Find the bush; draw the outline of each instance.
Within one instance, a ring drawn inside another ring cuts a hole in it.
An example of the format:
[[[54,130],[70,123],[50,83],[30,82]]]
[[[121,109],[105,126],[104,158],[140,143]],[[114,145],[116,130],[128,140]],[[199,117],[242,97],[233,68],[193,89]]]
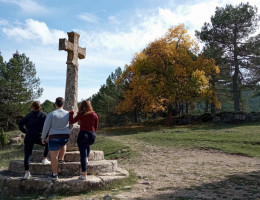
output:
[[[205,122],[209,122],[213,120],[214,115],[210,113],[206,113],[202,114],[199,118],[200,118],[200,121]]]
[[[7,134],[4,132],[3,127],[0,134],[0,144],[1,148],[4,148],[8,142]]]

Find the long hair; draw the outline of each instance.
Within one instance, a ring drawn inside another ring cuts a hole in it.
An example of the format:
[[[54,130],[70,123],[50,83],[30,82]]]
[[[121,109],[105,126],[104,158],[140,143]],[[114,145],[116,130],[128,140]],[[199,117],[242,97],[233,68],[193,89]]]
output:
[[[43,110],[42,109],[39,101],[34,101],[31,106],[31,109],[37,111]]]
[[[81,103],[78,113],[82,115],[85,115],[89,113],[93,113],[93,111],[94,113],[93,108],[91,104],[91,101],[89,100],[83,100]]]

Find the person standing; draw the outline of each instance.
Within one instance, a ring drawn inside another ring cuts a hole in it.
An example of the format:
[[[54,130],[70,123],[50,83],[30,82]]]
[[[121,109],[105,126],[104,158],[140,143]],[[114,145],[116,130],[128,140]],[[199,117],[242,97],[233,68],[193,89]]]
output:
[[[90,101],[88,100],[83,100],[81,103],[79,110],[75,118],[73,118],[74,112],[72,111],[69,112],[69,119],[70,125],[79,121],[80,123],[80,130],[78,135],[77,142],[80,153],[80,158],[82,173],[79,177],[79,180],[86,180],[87,176],[87,166],[89,154],[91,149],[91,145],[96,141],[96,136],[95,132],[97,131],[98,127],[98,115],[94,112]]]
[[[64,99],[61,97],[57,97],[55,103],[56,110],[48,114],[48,115],[45,121],[42,133],[42,143],[45,144],[46,142],[46,137],[49,133],[48,140],[51,161],[51,165],[52,173],[49,178],[58,179],[58,163],[64,163],[64,158],[66,150],[66,144],[68,143],[69,139],[70,130],[69,127],[69,112],[63,109],[64,105]]]
[[[41,135],[44,123],[47,115],[43,112],[41,111],[42,109],[39,101],[34,101],[31,106],[31,112],[21,120],[18,124],[20,131],[26,134],[24,141],[24,162],[25,174],[23,178],[28,180],[31,176],[29,169],[29,160],[33,150],[34,144],[37,144],[45,146],[43,156],[42,164],[47,165],[45,164],[50,164],[50,162],[47,158],[49,150],[48,149],[48,144],[42,144],[41,137]]]

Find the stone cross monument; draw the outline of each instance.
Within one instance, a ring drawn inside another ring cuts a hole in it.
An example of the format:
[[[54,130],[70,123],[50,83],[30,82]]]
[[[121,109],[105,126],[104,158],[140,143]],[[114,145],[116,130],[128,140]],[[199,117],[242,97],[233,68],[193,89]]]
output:
[[[68,32],[68,39],[67,41],[64,37],[63,39],[59,39],[59,50],[64,50],[68,52],[67,57],[67,63],[66,61],[67,67],[66,87],[65,92],[65,105],[64,109],[67,110],[71,110],[73,105],[74,114],[77,114],[78,108],[77,104],[78,100],[77,101],[78,93],[78,58],[80,59],[84,59],[86,54],[86,49],[78,46],[79,40],[80,35],[74,32]],[[70,139],[67,145],[67,150],[70,151],[74,151],[78,150],[77,143],[77,138],[79,130],[79,126],[78,125],[74,125],[70,133]]]
[[[59,50],[64,50],[68,52],[67,57],[67,63],[66,61],[67,67],[66,87],[65,92],[65,105],[64,109],[67,110],[71,110],[73,105],[73,108],[75,114],[78,110],[77,102],[79,101],[77,99],[78,95],[78,58],[80,59],[84,59],[86,55],[86,48],[82,48],[78,46],[79,42],[79,38],[80,36],[78,33],[74,32],[68,32],[68,40],[64,38],[63,39],[59,39]]]

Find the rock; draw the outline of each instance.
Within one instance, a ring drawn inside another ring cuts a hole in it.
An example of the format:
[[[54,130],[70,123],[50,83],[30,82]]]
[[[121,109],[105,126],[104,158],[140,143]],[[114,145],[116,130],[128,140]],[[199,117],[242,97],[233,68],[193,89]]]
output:
[[[129,190],[133,187],[129,186],[126,186],[122,189],[127,190]]]
[[[14,137],[16,138],[11,138],[10,141],[10,143],[18,143],[22,142],[22,138],[20,137]]]
[[[106,194],[103,199],[104,200],[112,200],[112,196],[110,194]]]

